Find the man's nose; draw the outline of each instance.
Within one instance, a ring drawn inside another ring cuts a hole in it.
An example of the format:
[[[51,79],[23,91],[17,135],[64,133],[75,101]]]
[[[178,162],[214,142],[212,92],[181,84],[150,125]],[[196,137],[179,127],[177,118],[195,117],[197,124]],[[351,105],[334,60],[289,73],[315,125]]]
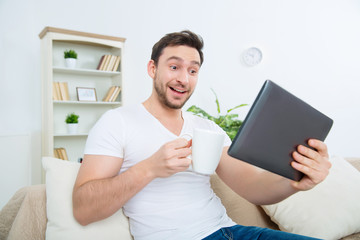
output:
[[[189,76],[188,72],[184,70],[185,71],[181,71],[178,76],[177,81],[183,84],[188,84],[189,82]]]

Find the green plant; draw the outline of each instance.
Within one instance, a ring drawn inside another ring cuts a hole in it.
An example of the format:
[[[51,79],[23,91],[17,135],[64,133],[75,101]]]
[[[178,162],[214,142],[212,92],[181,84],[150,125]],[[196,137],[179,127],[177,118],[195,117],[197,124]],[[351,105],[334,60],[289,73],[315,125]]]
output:
[[[194,105],[193,105],[186,110],[196,115],[210,120],[214,122],[222,128],[227,134],[230,138],[232,140],[233,140],[237,133],[243,121],[240,120],[236,118],[238,118],[238,114],[230,114],[230,112],[238,108],[249,105],[247,104],[241,104],[230,109],[229,109],[225,115],[220,115],[220,106],[217,95],[213,89],[211,89],[215,96],[216,100],[217,109],[218,115],[217,117],[212,116],[206,112],[202,109]]]
[[[75,113],[71,113],[67,115],[65,121],[65,122],[69,124],[70,123],[78,123],[78,121],[79,115],[76,115]]]
[[[64,56],[65,60],[67,58],[72,58],[77,59],[77,52],[76,54],[75,50],[68,50],[64,51]]]

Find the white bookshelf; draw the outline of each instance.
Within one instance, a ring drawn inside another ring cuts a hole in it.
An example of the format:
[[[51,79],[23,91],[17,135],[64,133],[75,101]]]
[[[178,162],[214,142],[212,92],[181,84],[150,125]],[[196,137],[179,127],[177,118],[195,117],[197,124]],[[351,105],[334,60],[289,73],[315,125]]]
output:
[[[124,91],[123,87],[122,66],[124,42],[124,38],[88,33],[50,27],[46,27],[39,35],[41,40],[42,74],[42,156],[53,156],[54,148],[61,147],[65,147],[70,161],[76,161],[83,156],[84,145],[89,131],[102,114],[107,110],[121,106],[123,103],[122,92]],[[96,70],[102,56],[107,54],[119,56],[121,59],[119,68],[115,71],[104,71]],[[53,89],[53,82],[66,82],[68,86],[70,101],[54,101],[52,95]],[[97,101],[93,102],[82,102],[77,99],[76,87],[94,88],[96,91]],[[77,134],[68,134],[66,128],[65,118],[67,114],[73,112],[80,116],[79,121],[79,128]],[[64,50],[74,49],[78,54],[78,58],[76,68],[70,69],[65,66],[64,55]],[[115,102],[103,102],[102,100],[106,94],[110,87],[115,85],[120,86],[121,91]]]

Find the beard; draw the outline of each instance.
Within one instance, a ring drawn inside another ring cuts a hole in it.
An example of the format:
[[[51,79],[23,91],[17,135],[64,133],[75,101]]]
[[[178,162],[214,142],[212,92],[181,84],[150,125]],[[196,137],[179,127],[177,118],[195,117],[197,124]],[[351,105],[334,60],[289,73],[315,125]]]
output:
[[[193,94],[191,93],[183,102],[179,103],[174,103],[170,101],[166,95],[167,86],[166,85],[162,85],[157,76],[157,74],[155,74],[154,81],[154,87],[157,94],[160,102],[165,106],[172,109],[181,109],[191,96]]]

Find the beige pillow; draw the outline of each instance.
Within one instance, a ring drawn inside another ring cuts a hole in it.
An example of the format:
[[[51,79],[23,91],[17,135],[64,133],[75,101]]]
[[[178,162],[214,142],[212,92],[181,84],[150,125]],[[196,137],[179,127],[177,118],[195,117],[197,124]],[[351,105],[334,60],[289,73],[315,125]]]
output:
[[[44,157],[42,160],[43,167],[46,172],[46,192],[47,200],[46,205],[48,222],[46,232],[46,240],[80,240],[78,239],[96,240],[103,239],[110,240],[114,239],[131,240],[132,238],[129,231],[129,224],[127,219],[121,209],[109,218],[90,224],[86,226],[82,226],[74,219],[72,211],[72,193],[73,187],[80,165],[80,163],[66,161],[49,157]]]
[[[262,206],[266,213],[270,216],[272,220],[278,224],[281,230],[298,234],[326,239],[339,239],[354,233],[360,232],[360,172],[344,159],[340,157],[332,157],[330,160],[333,164],[328,177],[320,184],[313,189],[305,192],[300,192],[277,204]]]

